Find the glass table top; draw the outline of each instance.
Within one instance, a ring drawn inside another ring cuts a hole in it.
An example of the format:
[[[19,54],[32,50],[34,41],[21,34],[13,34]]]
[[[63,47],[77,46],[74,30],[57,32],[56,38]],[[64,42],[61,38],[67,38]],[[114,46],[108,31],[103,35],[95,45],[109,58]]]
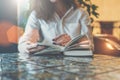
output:
[[[59,55],[49,56],[51,55],[43,56],[31,56],[27,57],[23,56],[24,58],[20,58],[19,53],[1,53],[0,56],[0,80],[119,80],[120,78],[120,58],[118,57],[103,55],[95,54],[94,57],[67,57]]]

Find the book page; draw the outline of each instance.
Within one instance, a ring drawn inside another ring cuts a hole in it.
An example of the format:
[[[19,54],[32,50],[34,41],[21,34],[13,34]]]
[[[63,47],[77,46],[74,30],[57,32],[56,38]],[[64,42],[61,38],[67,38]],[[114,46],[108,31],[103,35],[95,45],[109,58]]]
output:
[[[80,35],[75,38],[70,42],[68,44],[65,49],[66,50],[78,50],[82,49],[83,50],[90,49],[90,41],[86,35]]]
[[[64,46],[54,45],[54,44],[44,44],[44,43],[38,43],[39,46],[44,46],[47,47],[46,49],[50,50],[50,49],[55,49],[56,50],[57,49],[57,50],[61,50],[61,51],[64,50],[65,47]],[[49,48],[49,49],[48,48]]]
[[[51,53],[55,54],[55,52],[59,53],[57,52],[63,52],[64,51],[64,47],[57,45],[56,45],[52,44],[54,45],[50,44],[38,43],[37,47],[31,50],[34,50],[34,53],[31,55],[39,55],[43,54],[47,53],[45,54],[50,53],[51,55]],[[45,48],[42,49],[38,49],[42,47],[43,47]]]
[[[57,47],[57,44],[55,48],[55,45],[53,46],[54,45],[50,46],[46,45],[48,46],[42,45],[38,45],[40,46],[44,46],[45,48],[30,55],[38,56],[41,55],[53,55],[60,54],[64,51],[63,50],[62,48],[64,47],[60,48],[62,47]]]

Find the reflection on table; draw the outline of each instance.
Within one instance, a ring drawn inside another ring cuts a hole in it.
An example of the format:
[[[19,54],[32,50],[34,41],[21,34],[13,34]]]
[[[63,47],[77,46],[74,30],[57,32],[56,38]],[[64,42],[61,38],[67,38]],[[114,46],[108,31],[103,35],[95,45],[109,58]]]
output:
[[[111,77],[114,78],[112,80],[119,80],[119,77],[116,76],[119,75],[120,71],[120,60],[119,58],[105,55],[94,55],[94,58],[90,57],[67,57],[60,55],[35,56],[30,56],[25,59],[25,58],[23,59],[19,58],[18,53],[7,54],[1,53],[0,56],[0,76],[1,80],[111,80]],[[113,74],[114,72],[114,76]],[[112,76],[110,77],[108,76]]]

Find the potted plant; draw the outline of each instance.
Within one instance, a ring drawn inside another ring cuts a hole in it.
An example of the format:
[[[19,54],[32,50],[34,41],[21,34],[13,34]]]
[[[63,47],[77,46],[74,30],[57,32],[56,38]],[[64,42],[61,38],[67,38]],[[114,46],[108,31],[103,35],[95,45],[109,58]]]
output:
[[[97,18],[99,17],[99,13],[97,12],[98,6],[94,4],[93,4],[91,0],[76,0],[80,5],[81,7],[85,8],[88,12],[90,16],[91,20],[92,23],[94,20],[93,16]]]

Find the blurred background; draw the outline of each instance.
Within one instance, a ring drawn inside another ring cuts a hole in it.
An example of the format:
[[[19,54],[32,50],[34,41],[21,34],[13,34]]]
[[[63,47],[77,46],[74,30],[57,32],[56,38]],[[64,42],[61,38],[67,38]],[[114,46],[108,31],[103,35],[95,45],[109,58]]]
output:
[[[108,0],[110,1],[104,0],[93,0],[91,1],[99,7],[98,10],[99,15],[100,14],[99,18],[95,18],[95,21],[93,25],[94,27],[93,34],[98,34],[105,33],[114,35],[116,37],[120,40],[120,14],[119,16],[120,12],[120,3],[119,5],[120,1],[120,0]]]
[[[9,52],[15,52],[19,51],[17,49],[18,39],[21,34],[23,30],[22,28],[18,27],[18,16],[17,18],[18,13],[17,10],[18,12],[17,1],[15,0],[0,0],[0,53]]]
[[[23,33],[24,33],[24,29],[29,15],[32,9],[32,1],[34,0],[0,0],[0,52],[16,52],[17,50],[17,48],[18,40]],[[93,35],[99,35],[103,34],[106,35],[110,35],[109,37],[111,37],[111,35],[115,38],[119,41],[120,41],[120,9],[120,0],[91,0],[92,4],[94,4],[98,6],[97,11],[99,13],[99,17],[97,18],[93,16],[92,16],[94,20],[92,24],[91,23],[92,31]],[[119,45],[119,42],[118,43]]]

